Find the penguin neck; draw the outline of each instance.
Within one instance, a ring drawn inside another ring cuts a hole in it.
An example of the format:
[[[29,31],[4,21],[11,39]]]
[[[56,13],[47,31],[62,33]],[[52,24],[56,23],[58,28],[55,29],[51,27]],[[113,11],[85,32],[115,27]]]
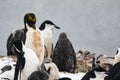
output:
[[[53,33],[52,32],[49,28],[45,28],[43,31],[44,33],[49,35]]]
[[[49,24],[45,24],[45,29],[48,30],[54,30],[54,26]]]
[[[25,26],[25,32],[29,31],[27,30],[36,30],[36,28],[34,29],[34,28],[30,26],[26,23]]]
[[[51,29],[47,27],[43,30],[46,31],[51,31]]]

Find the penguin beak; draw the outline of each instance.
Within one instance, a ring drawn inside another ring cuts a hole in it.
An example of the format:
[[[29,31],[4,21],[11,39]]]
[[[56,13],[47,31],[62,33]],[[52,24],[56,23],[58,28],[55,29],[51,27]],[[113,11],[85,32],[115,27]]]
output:
[[[31,23],[29,25],[34,29],[36,30],[36,28],[35,24]]]
[[[34,27],[32,28],[36,30],[36,26],[35,25],[31,26]]]
[[[60,29],[60,27],[56,26],[55,24],[54,26],[56,29]]]

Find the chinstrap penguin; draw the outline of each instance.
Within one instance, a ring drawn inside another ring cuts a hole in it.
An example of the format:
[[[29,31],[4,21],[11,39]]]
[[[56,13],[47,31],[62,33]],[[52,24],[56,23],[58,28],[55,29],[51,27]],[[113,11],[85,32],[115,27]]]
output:
[[[45,62],[50,61],[51,61],[51,57],[53,52],[53,46],[52,37],[53,39],[52,34],[52,30],[55,29],[60,29],[60,27],[56,26],[53,22],[49,20],[45,20],[40,26],[39,28],[41,31],[44,39],[45,47]]]

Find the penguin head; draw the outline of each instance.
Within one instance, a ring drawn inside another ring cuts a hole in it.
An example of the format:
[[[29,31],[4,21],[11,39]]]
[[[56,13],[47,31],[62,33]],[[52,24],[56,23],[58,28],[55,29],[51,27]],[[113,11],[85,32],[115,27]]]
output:
[[[62,32],[61,34],[60,32],[59,39],[63,39],[67,38],[67,36],[65,32]]]
[[[43,22],[39,28],[41,30],[48,29],[53,30],[54,28],[59,29],[61,28],[57,26],[52,22],[53,21],[47,20]]]
[[[116,55],[120,52],[120,45],[117,50]]]
[[[36,22],[36,18],[35,14],[31,13],[27,13],[24,17],[24,22],[25,28],[27,31],[27,26],[32,27],[30,28],[36,29],[36,25],[35,27]]]

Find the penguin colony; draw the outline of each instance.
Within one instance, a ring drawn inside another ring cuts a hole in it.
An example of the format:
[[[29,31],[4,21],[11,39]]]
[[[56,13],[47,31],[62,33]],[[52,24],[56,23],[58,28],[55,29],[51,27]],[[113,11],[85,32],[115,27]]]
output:
[[[60,27],[56,26],[53,22],[49,20],[45,20],[40,26],[38,29],[36,26],[36,18],[35,14],[31,13],[26,13],[24,17],[24,29],[19,29],[10,34],[8,38],[6,48],[7,46],[7,56],[15,56],[17,57],[17,61],[15,69],[14,78],[14,80],[48,80],[59,80],[59,70],[57,66],[57,65],[52,62],[53,49],[52,34],[52,30],[56,28],[56,29],[60,29]],[[60,80],[70,80],[70,79],[66,77],[64,78],[60,78]],[[43,68],[44,66],[44,70]]]
[[[53,49],[52,35],[52,31],[54,28],[59,29],[61,28],[57,26],[51,21],[49,20],[44,21],[40,26],[38,29],[36,26],[36,18],[35,14],[31,13],[27,13],[24,17],[24,29],[19,29],[10,34],[7,41],[7,55],[9,56],[13,56],[11,55],[17,56],[17,61],[15,69],[14,78],[14,80],[71,80],[71,79],[66,77],[62,78],[59,78],[59,71],[75,72],[76,64],[76,57],[75,52],[71,43],[66,34],[67,33],[61,33],[58,40],[54,50]],[[117,53],[115,56],[114,63],[112,67],[107,71],[100,66],[94,67],[92,70],[85,74],[85,76],[80,80],[116,80],[120,79],[120,48],[118,48]],[[9,65],[5,65],[1,70],[1,74],[12,69],[13,68]],[[7,79],[9,80],[9,78],[0,78],[3,79]],[[49,61],[54,61],[52,62]]]
[[[14,48],[12,44],[15,40],[21,40],[25,45],[27,47],[34,50],[38,57],[39,59],[39,57],[44,55],[45,57],[45,62],[47,61],[51,61],[51,58],[53,50],[52,34],[52,31],[50,30],[56,29],[60,29],[60,27],[56,26],[52,21],[48,20],[45,20],[40,26],[38,31],[38,29],[35,25],[36,21],[36,18],[34,14],[30,13],[29,13],[25,15],[24,20],[24,24],[25,28],[23,29],[19,29],[10,34],[9,38],[8,36],[7,45],[7,54],[8,56],[12,55],[16,55],[14,54],[16,53]],[[41,60],[40,59],[41,63],[43,60],[44,59],[40,58]],[[41,55],[40,53],[41,51]]]

